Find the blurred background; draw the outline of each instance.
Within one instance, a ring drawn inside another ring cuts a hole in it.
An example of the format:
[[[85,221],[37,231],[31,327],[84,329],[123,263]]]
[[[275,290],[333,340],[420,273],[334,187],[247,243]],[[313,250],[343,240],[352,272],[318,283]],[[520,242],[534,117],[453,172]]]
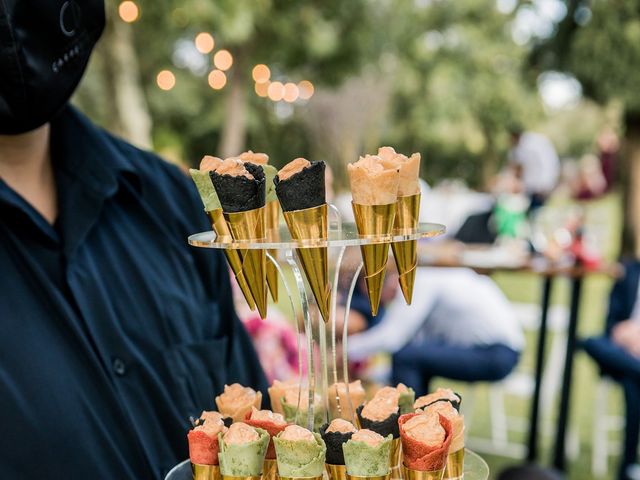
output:
[[[636,254],[640,198],[640,95],[635,94],[640,80],[640,8],[639,0],[324,0],[320,1],[244,0],[107,0],[108,26],[74,102],[95,121],[139,146],[153,149],[171,162],[194,167],[206,153],[226,158],[248,149],[267,153],[277,168],[298,156],[325,161],[332,167],[336,193],[347,187],[345,165],[383,145],[393,145],[400,153],[422,152],[422,177],[431,187],[431,220],[458,227],[489,192],[501,191],[500,174],[508,163],[514,127],[543,134],[550,140],[560,157],[559,179],[541,215],[529,226],[528,237],[535,250],[545,251],[550,243],[569,245],[562,235],[575,233],[571,218],[578,219],[599,262],[613,262],[623,253]],[[501,386],[499,397],[492,385],[457,385],[456,390],[473,394],[475,414],[468,431],[495,471],[522,458],[535,345],[536,323],[542,284],[536,272],[494,272],[492,277],[513,304],[525,328],[527,343],[518,370],[519,378]],[[622,396],[616,387],[604,391],[596,363],[578,354],[573,382],[581,387],[572,397],[568,452],[572,465],[570,479],[614,478],[621,435]],[[581,299],[580,336],[602,333],[612,275],[587,276]],[[562,348],[566,327],[569,282],[559,281],[553,284],[551,301],[559,319],[550,339]],[[558,381],[551,379],[542,416],[542,459],[550,457]],[[595,395],[607,406],[599,415],[614,418],[606,428],[594,421]],[[548,370],[561,371],[562,351],[554,360]],[[496,402],[503,415],[496,420]],[[594,462],[594,447],[601,453]]]

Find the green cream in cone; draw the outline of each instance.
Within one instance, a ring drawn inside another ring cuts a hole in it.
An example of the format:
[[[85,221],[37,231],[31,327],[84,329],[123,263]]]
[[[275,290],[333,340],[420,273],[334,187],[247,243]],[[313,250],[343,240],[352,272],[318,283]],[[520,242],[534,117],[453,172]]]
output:
[[[211,181],[210,176],[208,171],[202,171],[194,169],[190,169],[189,171],[198,191],[204,206],[205,211],[210,212],[221,208],[221,205],[215,190]]]
[[[308,427],[308,410],[306,402],[302,404],[298,415],[297,416],[298,409],[296,403],[289,403],[283,398],[281,402],[284,417],[287,422],[292,423],[296,423],[301,426]],[[316,404],[314,407],[314,411],[313,430],[317,432],[320,428],[327,420],[327,413],[325,408],[320,404]]]
[[[365,442],[357,440],[357,434],[353,434],[355,435],[343,445],[343,450],[347,472],[349,475],[365,477],[380,476],[387,475],[390,471],[390,455],[392,443],[392,435],[388,435],[378,446],[372,446]]]
[[[303,477],[317,477],[323,474],[325,461],[326,447],[324,442],[318,433],[312,433],[315,441],[301,440],[289,440],[282,437],[285,432],[281,432],[279,435],[273,438],[275,447],[278,467],[278,473],[280,477],[298,478]]]
[[[259,428],[254,428],[260,437],[256,440],[241,444],[226,444],[222,434],[219,434],[219,455],[220,471],[222,475],[227,476],[245,477],[250,476],[257,476],[261,475],[264,461],[267,449],[270,439],[268,432]]]
[[[406,391],[400,392],[398,404],[400,409],[400,414],[414,413],[413,405],[415,401],[415,392],[412,388],[408,387]]]

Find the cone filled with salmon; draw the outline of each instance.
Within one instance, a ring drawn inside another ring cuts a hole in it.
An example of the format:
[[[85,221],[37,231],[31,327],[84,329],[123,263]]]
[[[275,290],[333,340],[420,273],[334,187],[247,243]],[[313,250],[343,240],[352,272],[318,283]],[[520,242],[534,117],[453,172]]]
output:
[[[362,236],[391,236],[394,226],[399,179],[398,169],[384,164],[379,156],[366,155],[356,162],[348,165],[348,171],[352,196],[352,206],[358,233]],[[372,315],[377,315],[388,260],[389,242],[360,246],[364,265],[365,277]]]
[[[405,414],[398,420],[402,445],[403,459],[402,471],[404,480],[441,480],[444,474],[448,453],[452,438],[452,429],[451,422],[445,417],[436,412]]]
[[[325,181],[325,163],[321,161],[311,162],[303,158],[297,158],[286,165],[278,173],[274,180],[276,193],[280,203],[287,226],[292,237],[297,240],[323,240],[327,238],[328,232],[328,207],[326,202]],[[331,297],[331,289],[329,281],[327,247],[312,247],[310,248],[298,248],[296,251],[317,304],[321,315],[325,322],[329,321]]]
[[[234,422],[226,432],[218,434],[219,442],[219,456],[220,472],[223,480],[261,480],[264,461],[270,439],[269,435],[265,430],[253,427],[241,422]]]
[[[389,480],[391,475],[390,460],[390,455],[392,444],[392,435],[390,434],[385,437],[371,430],[366,429],[362,429],[355,432],[352,436],[343,446],[347,476],[347,480]]]
[[[276,436],[286,428],[288,424],[282,415],[268,410],[259,410],[253,407],[251,411],[247,413],[244,422],[249,425],[256,428],[260,428],[268,432],[270,439],[269,445],[265,457],[263,471],[263,480],[275,480],[277,476],[276,454],[273,439]]]
[[[204,411],[196,421],[193,429],[189,431],[187,436],[189,448],[189,454],[192,472],[194,480],[220,480],[220,474],[218,454],[219,450],[219,443],[218,434],[227,432],[227,428],[224,423],[222,415],[217,412],[209,411]]]
[[[266,186],[265,204],[267,236],[271,242],[275,242],[279,241],[279,215],[280,209],[273,181],[277,173],[277,169],[269,164],[269,156],[264,153],[260,153],[249,150],[240,154],[238,158],[245,162],[249,162],[261,166],[265,174]],[[271,261],[267,261],[266,274],[267,282],[271,296],[274,302],[278,302],[278,272],[275,266]],[[269,249],[268,252],[274,260],[278,258],[278,249]]]
[[[245,387],[238,383],[224,386],[224,391],[215,398],[216,405],[220,413],[225,417],[231,418],[233,422],[243,422],[247,414],[251,412],[253,408],[260,409],[262,401],[262,393],[249,387]]]
[[[198,191],[204,206],[206,212],[210,219],[213,230],[220,239],[231,238],[231,233],[224,219],[222,208],[221,204],[211,180],[210,172],[215,170],[224,162],[219,158],[211,156],[204,156],[201,162],[199,169],[190,169],[190,173]],[[250,309],[255,311],[255,303],[247,282],[242,270],[242,259],[238,250],[232,249],[224,249],[225,256],[230,267],[233,272],[239,287]]]
[[[225,221],[234,240],[241,241],[262,240],[266,238],[266,212],[265,207],[266,179],[262,167],[236,158],[228,158],[214,171],[210,172],[211,179],[221,204]],[[242,260],[242,270],[245,277],[259,313],[262,318],[266,318],[267,308],[266,255],[265,249],[239,249]]]
[[[424,413],[438,413],[450,421],[452,429],[452,439],[449,447],[446,466],[444,475],[444,479],[449,480],[455,480],[463,478],[464,466],[464,432],[465,428],[464,423],[464,418],[450,402],[446,401],[442,402],[436,402],[432,404],[424,409]]]
[[[331,480],[346,480],[347,476],[343,446],[352,436],[357,431],[354,425],[348,421],[340,418],[336,418],[329,423],[320,427],[320,434],[326,445],[326,470]]]
[[[415,152],[410,158],[396,152],[392,147],[381,147],[378,151],[378,155],[387,167],[397,169],[399,173],[398,196],[396,204],[396,213],[394,223],[394,234],[410,234],[415,232],[418,226],[419,217],[420,199],[419,175],[421,155]],[[399,276],[399,283],[404,297],[407,304],[411,304],[417,264],[417,240],[394,242],[392,248]]]
[[[320,435],[297,425],[289,425],[273,439],[276,453],[278,472],[278,476],[283,480],[301,479],[314,480],[321,480],[323,475],[326,451],[326,446]]]
[[[460,394],[456,393],[452,390],[448,388],[439,388],[436,390],[426,395],[420,397],[416,399],[413,406],[414,410],[423,409],[426,407],[439,402],[449,402],[456,410],[460,411],[460,408],[462,400]]]

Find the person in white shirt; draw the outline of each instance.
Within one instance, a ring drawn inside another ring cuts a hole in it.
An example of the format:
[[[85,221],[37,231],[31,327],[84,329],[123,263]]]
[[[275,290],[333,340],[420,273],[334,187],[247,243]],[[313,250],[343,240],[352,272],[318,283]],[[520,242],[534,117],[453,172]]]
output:
[[[515,175],[521,182],[523,191],[530,197],[532,210],[541,206],[557,184],[560,173],[560,162],[556,151],[550,140],[542,134],[531,132],[524,132],[518,127],[512,127],[510,131],[512,143],[512,148],[509,155],[510,164]]]
[[[370,319],[370,328],[349,337],[348,352],[350,360],[362,360],[376,353],[385,352],[391,354],[393,359],[392,376],[393,384],[401,382],[413,388],[418,396],[427,393],[431,379],[437,377],[466,381],[497,381],[507,376],[517,364],[524,342],[523,333],[507,299],[491,279],[466,268],[436,268],[426,267],[417,269],[412,305],[407,307],[400,291],[385,308],[381,318],[371,318],[369,312],[359,312]],[[361,305],[365,303],[356,301],[351,305]]]

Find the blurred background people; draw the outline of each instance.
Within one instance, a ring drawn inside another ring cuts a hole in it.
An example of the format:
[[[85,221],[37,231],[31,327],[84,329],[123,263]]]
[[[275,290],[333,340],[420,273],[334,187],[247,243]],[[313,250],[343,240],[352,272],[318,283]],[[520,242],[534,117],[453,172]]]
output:
[[[603,336],[587,339],[584,343],[585,350],[600,366],[603,373],[610,376],[623,386],[626,409],[625,436],[618,476],[618,480],[634,480],[640,478],[640,468],[636,464],[638,460],[638,444],[640,432],[640,300],[640,262],[636,260],[625,264],[625,274],[614,286],[611,292],[605,332]]]
[[[384,311],[372,318],[363,288],[357,290],[352,308],[358,311],[367,321],[365,330],[349,337],[348,352],[351,360],[362,360],[381,352],[392,354],[392,384],[403,383],[413,388],[419,396],[427,393],[432,379],[437,377],[468,382],[502,380],[516,367],[524,342],[524,336],[507,299],[491,279],[464,268],[418,268],[412,305],[407,306],[401,292],[397,291],[392,300],[384,305]]]
[[[534,210],[542,206],[557,184],[560,172],[560,162],[555,148],[549,139],[540,133],[524,131],[520,125],[515,125],[510,128],[511,143],[512,147],[509,153],[509,160],[511,169],[515,176],[521,183],[521,188],[530,198],[530,209]]]

